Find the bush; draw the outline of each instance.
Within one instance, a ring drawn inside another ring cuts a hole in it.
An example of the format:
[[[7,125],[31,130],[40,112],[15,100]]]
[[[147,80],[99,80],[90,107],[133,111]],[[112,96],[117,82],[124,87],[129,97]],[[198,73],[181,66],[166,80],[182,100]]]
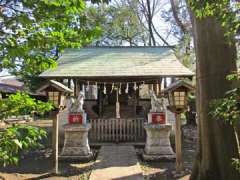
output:
[[[38,143],[43,139],[41,138],[46,138],[46,131],[42,129],[35,127],[23,125],[12,125],[14,126],[8,128],[1,132],[0,133],[0,165],[2,166],[6,166],[12,164],[18,165],[20,154],[23,151],[27,151],[31,149],[43,147],[41,143]]]
[[[18,92],[15,94],[10,95],[7,99],[1,99],[0,102],[0,119],[4,119],[10,116],[15,116],[31,114],[35,113],[42,114],[51,110],[54,108],[52,103],[48,102],[43,102],[30,97],[28,94],[22,92]]]
[[[19,159],[21,151],[27,151],[31,149],[43,147],[41,143],[39,143],[42,139],[46,137],[46,131],[42,129],[35,127],[24,125],[14,125],[0,132],[0,165],[4,166],[12,164],[18,164]],[[27,94],[22,92],[18,92],[15,94],[11,95],[6,99],[0,99],[0,119],[4,119],[10,116],[15,116],[31,114],[35,113],[40,114],[44,114],[44,113],[53,109],[53,104],[49,102],[46,103],[32,98]]]

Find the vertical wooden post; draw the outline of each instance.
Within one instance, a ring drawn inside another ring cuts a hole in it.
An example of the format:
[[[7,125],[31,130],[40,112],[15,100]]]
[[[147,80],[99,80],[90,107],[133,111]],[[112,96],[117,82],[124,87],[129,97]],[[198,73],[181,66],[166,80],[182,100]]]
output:
[[[180,113],[176,113],[175,116],[176,116],[175,125],[175,141],[176,157],[176,171],[178,172],[182,170],[183,169],[182,160],[182,150],[181,133],[181,121],[180,117],[181,115]]]
[[[58,174],[58,134],[59,118],[59,114],[57,114],[56,119],[53,120],[52,133],[52,140],[53,140],[52,144],[53,148],[52,146],[53,150],[53,163],[54,167],[53,172],[56,174]]]
[[[161,95],[161,87],[162,79],[161,77],[158,81],[158,95]]]
[[[164,80],[164,88],[168,87],[167,86],[167,78],[166,77],[162,80]]]
[[[137,99],[137,91],[138,90],[134,91],[134,97],[133,95],[134,101],[133,107],[134,105],[133,109],[134,113],[134,118],[136,118],[137,112],[136,114],[137,106],[137,102],[138,104]]]
[[[73,79],[74,89],[74,96],[78,95],[77,94],[77,89],[76,85],[77,87],[77,82],[75,78]]]
[[[176,78],[174,77],[171,78],[171,83],[174,83],[176,80]]]
[[[99,113],[99,117],[102,118],[103,114],[103,95],[102,90],[102,86],[101,84],[98,90],[98,99]]]
[[[140,104],[139,105],[140,101],[139,103],[140,99],[140,85],[138,85],[138,87],[136,91],[136,102],[138,107]]]
[[[81,88],[80,83],[77,78],[76,81],[76,95],[74,95],[78,97],[79,95],[79,93],[81,89],[79,88]]]
[[[116,93],[116,118],[119,119],[120,119],[120,109],[119,96],[118,91],[119,93],[119,88],[117,88]]]
[[[72,79],[68,78],[68,88],[71,88],[71,80]]]
[[[153,88],[156,95],[158,96],[158,80],[156,80],[155,82],[154,80]]]

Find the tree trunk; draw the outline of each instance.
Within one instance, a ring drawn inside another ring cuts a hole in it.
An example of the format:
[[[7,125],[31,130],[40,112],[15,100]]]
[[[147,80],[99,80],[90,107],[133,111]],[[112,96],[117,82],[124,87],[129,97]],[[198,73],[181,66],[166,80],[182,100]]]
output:
[[[226,75],[227,75],[236,70],[236,49],[233,41],[231,45],[224,37],[224,31],[214,17],[207,17],[200,20],[194,17],[193,22],[195,46],[197,61],[197,104],[199,137],[197,157],[194,166],[192,174],[190,179],[195,180],[230,180],[240,179],[240,174],[236,171],[232,165],[232,158],[238,158],[237,145],[235,140],[233,127],[221,120],[213,119],[209,113],[211,109],[210,109],[209,105],[212,100],[218,98],[222,98],[227,90],[231,88],[232,84],[226,80]]]

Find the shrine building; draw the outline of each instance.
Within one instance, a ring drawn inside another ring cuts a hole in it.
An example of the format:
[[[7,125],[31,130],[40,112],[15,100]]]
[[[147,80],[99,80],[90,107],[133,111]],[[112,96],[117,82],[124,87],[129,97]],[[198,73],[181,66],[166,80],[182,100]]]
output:
[[[151,107],[151,100],[149,96],[149,90],[153,90],[157,97],[163,96],[161,91],[177,79],[192,79],[194,73],[183,65],[176,57],[171,47],[87,47],[79,49],[66,49],[57,62],[58,66],[55,68],[47,70],[39,76],[49,80],[49,84],[53,82],[52,87],[48,86],[44,86],[41,91],[45,90],[46,93],[56,106],[60,105],[64,106],[60,99],[64,96],[73,96],[77,97],[80,91],[84,92],[85,96],[84,103],[84,109],[87,115],[87,121],[91,123],[91,129],[89,133],[90,142],[143,142],[145,138],[144,122],[146,122],[148,113]],[[166,121],[170,122],[174,121],[174,117],[166,108]],[[68,123],[67,117],[62,116],[60,124]]]

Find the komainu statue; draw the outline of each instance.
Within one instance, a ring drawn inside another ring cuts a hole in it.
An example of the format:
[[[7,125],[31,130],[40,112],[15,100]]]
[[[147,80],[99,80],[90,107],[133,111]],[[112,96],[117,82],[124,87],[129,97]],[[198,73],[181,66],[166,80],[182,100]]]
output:
[[[80,91],[78,96],[77,99],[74,99],[74,97],[69,97],[67,101],[67,108],[69,112],[73,113],[84,112],[83,108],[84,100],[84,93],[81,91]]]
[[[77,101],[78,105],[77,112],[83,112],[84,110],[83,111],[84,97],[84,92],[82,91],[80,91],[78,96]]]
[[[157,98],[157,97],[154,92],[155,91],[150,90],[149,93],[151,100],[151,108],[150,112],[160,112],[164,111],[165,107],[164,109],[164,102],[163,98]]]

